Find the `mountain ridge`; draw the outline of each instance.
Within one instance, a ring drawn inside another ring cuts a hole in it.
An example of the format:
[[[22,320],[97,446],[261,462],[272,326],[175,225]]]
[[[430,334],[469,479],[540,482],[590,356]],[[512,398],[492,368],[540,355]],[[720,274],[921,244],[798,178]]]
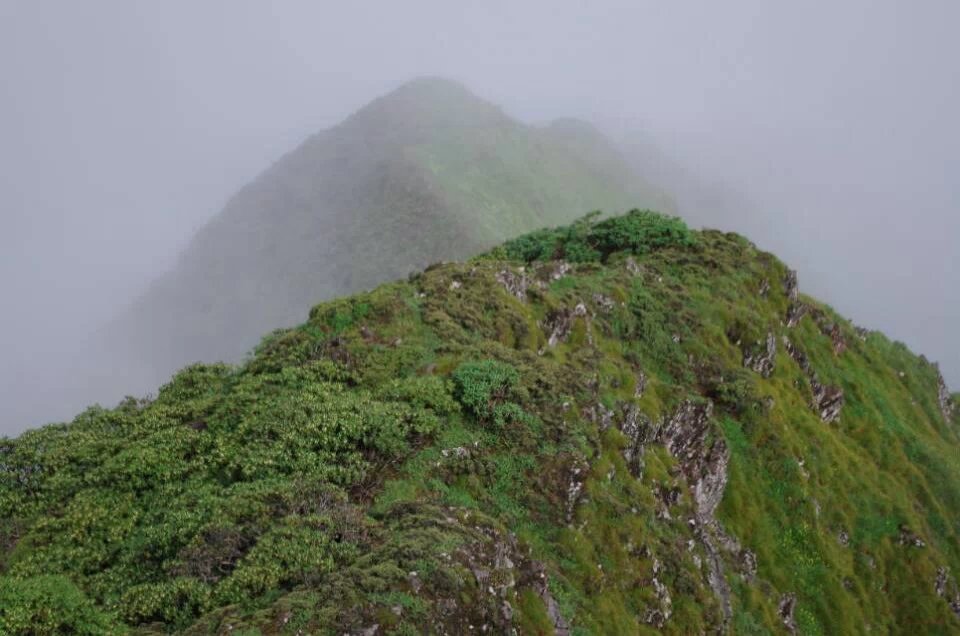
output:
[[[90,408],[69,424],[49,426],[0,443],[0,628],[9,633],[399,633],[599,634],[604,633],[953,633],[960,628],[960,466],[960,396],[950,396],[936,366],[876,332],[863,330],[800,291],[795,272],[736,234],[689,230],[679,219],[634,211],[519,236],[467,262],[444,263],[368,292],[315,305],[302,325],[269,333],[244,364],[197,364],[181,370],[151,399],[129,399],[114,409]]]
[[[633,174],[614,146],[596,130],[582,124],[536,127],[515,121],[456,82],[430,77],[409,82],[351,114],[339,125],[311,136],[231,197],[224,209],[200,230],[185,249],[175,269],[155,281],[127,312],[105,330],[122,366],[136,367],[148,359],[154,367],[143,369],[149,385],[184,364],[199,360],[238,360],[265,330],[292,323],[317,300],[366,289],[438,261],[465,258],[519,233],[544,225],[568,222],[595,207],[621,211],[639,205],[662,205],[668,199]]]

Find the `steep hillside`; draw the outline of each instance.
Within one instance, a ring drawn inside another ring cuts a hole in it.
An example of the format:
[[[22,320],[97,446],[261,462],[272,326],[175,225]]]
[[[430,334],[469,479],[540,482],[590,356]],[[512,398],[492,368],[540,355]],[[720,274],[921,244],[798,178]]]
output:
[[[960,632],[960,409],[932,364],[877,333],[863,331],[798,291],[796,278],[780,261],[733,234],[689,231],[680,221],[651,213],[635,212],[523,236],[469,262],[439,265],[374,291],[317,305],[302,326],[271,333],[243,366],[199,365],[183,369],[150,400],[130,400],[111,411],[94,407],[67,424],[39,429],[0,443],[0,630],[5,633],[376,634],[632,634],[655,633],[947,634]]]
[[[663,205],[664,197],[632,173],[606,138],[584,123],[563,122],[543,128],[522,125],[452,81],[420,78],[365,106],[338,126],[311,137],[234,196],[223,211],[197,234],[173,272],[157,281],[128,314],[106,331],[126,360],[119,366],[135,368],[146,360],[156,381],[188,362],[238,359],[266,330],[295,323],[316,301],[370,288],[438,261],[466,258],[518,234],[549,224],[566,223],[596,207],[621,211],[636,205]]]

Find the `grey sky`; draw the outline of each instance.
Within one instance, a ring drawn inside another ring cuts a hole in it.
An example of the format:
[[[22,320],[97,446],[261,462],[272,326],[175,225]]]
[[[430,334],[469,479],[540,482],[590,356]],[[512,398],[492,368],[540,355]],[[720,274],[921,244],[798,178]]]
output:
[[[801,285],[865,326],[879,328],[942,363],[951,386],[960,388],[960,271],[956,243],[960,235],[960,37],[960,4],[952,1],[740,2],[353,2],[138,2],[129,0],[74,2],[0,0],[0,408],[0,434],[70,415],[89,397],[58,394],[58,374],[96,361],[68,360],[70,348],[172,263],[186,240],[236,189],[313,131],[335,124],[354,109],[416,74],[451,76],[526,121],[581,115],[614,130],[642,130],[694,172],[741,192],[765,214],[763,221],[741,230],[801,270]],[[701,210],[695,220],[710,219],[710,210]]]

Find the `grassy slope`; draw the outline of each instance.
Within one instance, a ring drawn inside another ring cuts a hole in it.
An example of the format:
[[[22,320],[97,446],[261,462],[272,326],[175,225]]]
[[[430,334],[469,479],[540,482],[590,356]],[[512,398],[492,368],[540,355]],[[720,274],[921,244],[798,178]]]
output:
[[[589,225],[517,241],[466,264],[446,264],[372,292],[319,305],[301,327],[270,334],[242,367],[196,366],[181,371],[152,402],[130,401],[113,410],[91,409],[68,425],[46,427],[0,443],[0,625],[15,633],[72,628],[84,634],[139,625],[140,632],[343,633],[379,625],[382,631],[466,633],[481,624],[528,634],[553,634],[548,608],[554,601],[575,633],[653,633],[651,610],[664,610],[661,583],[671,597],[664,632],[683,634],[726,627],[742,634],[783,632],[777,606],[785,593],[797,594],[796,621],[800,633],[956,633],[960,623],[934,589],[940,566],[960,573],[960,464],[956,461],[960,421],[945,422],[938,406],[936,368],[875,332],[862,338],[849,323],[805,298],[838,326],[849,348],[838,355],[811,315],[786,328],[785,266],[734,234],[687,233],[672,222],[643,214],[627,234],[608,234],[601,246]],[[736,553],[723,553],[734,613],[728,622],[708,581],[704,545],[688,521],[695,513],[689,485],[665,446],[648,441],[639,471],[625,462],[624,416],[636,406],[647,430],[688,400],[716,403],[707,436],[730,447],[729,482],[717,515],[724,529],[758,557],[756,577],[744,569]],[[743,367],[743,348],[771,331],[801,346],[822,381],[843,387],[847,399],[839,421],[827,425],[810,409],[810,385],[797,363],[780,347],[769,379]],[[528,276],[526,298],[520,301],[498,281],[505,271]],[[535,254],[562,254],[577,264],[557,277],[556,263],[525,263]],[[559,316],[571,316],[568,331],[553,348],[546,341]],[[923,539],[925,546],[900,545],[901,525]],[[659,492],[678,487],[678,502],[665,505]],[[578,474],[586,476],[580,496],[569,497]],[[551,593],[537,586],[542,565]],[[636,384],[642,372],[648,380],[639,398]],[[611,427],[595,415],[610,410]],[[582,302],[587,315],[569,313]]]

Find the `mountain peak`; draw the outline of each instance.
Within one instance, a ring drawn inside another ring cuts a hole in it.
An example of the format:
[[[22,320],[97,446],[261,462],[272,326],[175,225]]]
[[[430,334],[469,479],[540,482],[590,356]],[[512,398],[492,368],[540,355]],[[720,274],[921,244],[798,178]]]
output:
[[[495,105],[479,97],[457,81],[441,77],[427,76],[411,79],[357,111],[346,123],[363,126],[414,127],[447,128],[451,127],[485,125],[507,122],[509,118]]]

